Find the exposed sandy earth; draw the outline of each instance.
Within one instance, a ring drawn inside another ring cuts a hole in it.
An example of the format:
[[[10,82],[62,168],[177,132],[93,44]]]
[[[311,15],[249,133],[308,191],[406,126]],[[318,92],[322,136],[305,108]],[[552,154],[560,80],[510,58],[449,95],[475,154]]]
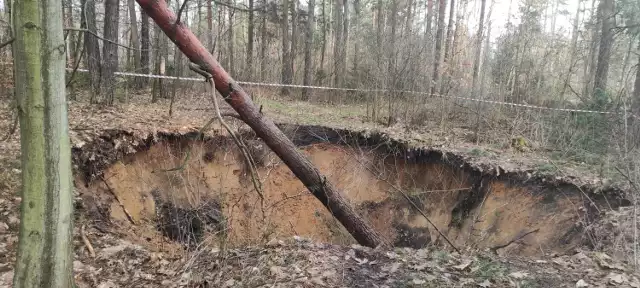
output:
[[[194,142],[188,138],[207,120],[208,111],[191,110],[179,105],[173,118],[166,117],[166,107],[161,105],[128,105],[112,108],[72,105],[70,111],[76,182],[75,273],[79,287],[490,287],[563,287],[640,286],[636,275],[631,268],[630,209],[616,209],[629,204],[620,198],[624,191],[588,174],[565,172],[561,175],[537,175],[526,165],[514,165],[512,160],[527,156],[509,151],[491,156],[473,157],[453,148],[426,149],[421,157],[387,148],[335,144],[330,141],[312,141],[300,149],[346,194],[352,203],[389,242],[412,247],[378,251],[351,245],[355,242],[279,160],[269,153],[264,153],[259,170],[263,184],[264,202],[253,189],[245,168],[229,140],[218,129],[208,133],[206,142]],[[18,135],[13,135],[8,142],[0,142],[3,153],[0,157],[0,287],[9,286],[17,243],[20,169]],[[226,224],[207,223],[202,243],[195,245],[172,240],[159,227],[167,208],[171,211],[196,211],[218,220],[222,215]],[[453,252],[426,219],[399,194],[398,190],[407,194],[462,252]],[[179,165],[188,147],[192,149],[191,161],[183,171],[162,172]],[[9,128],[12,117],[4,106],[0,126]],[[81,236],[86,237],[97,255],[91,256]]]

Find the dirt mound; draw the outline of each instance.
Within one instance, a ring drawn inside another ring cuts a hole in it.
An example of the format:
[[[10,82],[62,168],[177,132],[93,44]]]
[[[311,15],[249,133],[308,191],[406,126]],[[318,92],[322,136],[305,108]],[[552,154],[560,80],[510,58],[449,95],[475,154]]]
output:
[[[450,159],[429,151],[401,149],[401,145],[370,138],[366,141],[352,141],[338,131],[333,130],[322,134],[296,131],[292,138],[319,169],[344,193],[351,202],[388,241],[398,246],[420,248],[430,244],[443,244],[444,240],[427,219],[458,247],[489,248],[499,253],[534,255],[562,252],[586,242],[591,238],[584,231],[598,216],[599,206],[606,201],[620,206],[621,200],[588,193],[572,184],[544,182],[540,179],[523,179],[521,175],[486,173],[473,169],[456,159]],[[260,159],[259,173],[263,186],[263,196],[253,190],[250,177],[237,149],[227,137],[217,136],[200,141],[184,137],[171,137],[126,156],[107,168],[99,179],[85,183],[82,195],[89,208],[127,228],[132,241],[162,250],[169,238],[193,244],[202,241],[235,246],[263,243],[277,237],[300,235],[317,241],[351,245],[354,240],[288,169],[257,140],[250,139],[255,156]],[[168,218],[188,219],[170,223],[172,232],[157,228]],[[217,203],[208,216],[199,209],[212,206],[206,203]],[[190,155],[187,165],[180,167],[186,154]],[[420,209],[413,208],[405,198],[411,199]],[[77,181],[82,182],[90,178],[78,177]]]

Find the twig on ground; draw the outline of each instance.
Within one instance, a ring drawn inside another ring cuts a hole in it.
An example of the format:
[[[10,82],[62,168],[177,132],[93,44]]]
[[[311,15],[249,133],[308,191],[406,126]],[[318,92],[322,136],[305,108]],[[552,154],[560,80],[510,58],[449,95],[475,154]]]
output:
[[[518,235],[508,242],[504,244],[495,246],[490,248],[490,249],[493,253],[497,254],[497,250],[500,249],[504,248],[522,239],[530,234],[537,232],[541,229],[537,228],[533,230],[522,234],[520,234]]]
[[[92,258],[95,258],[96,256],[94,249],[91,244],[87,236],[86,235],[85,226],[84,223],[81,227],[80,232],[82,240],[89,253]]]
[[[120,199],[115,192],[110,186],[104,178],[105,177],[100,176],[101,181],[104,183],[110,193],[112,194],[127,217],[131,224],[137,225],[133,218]]]

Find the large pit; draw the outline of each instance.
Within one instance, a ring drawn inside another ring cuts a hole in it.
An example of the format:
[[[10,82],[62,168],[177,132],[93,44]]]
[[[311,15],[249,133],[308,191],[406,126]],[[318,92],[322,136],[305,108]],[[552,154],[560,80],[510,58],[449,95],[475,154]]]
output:
[[[599,216],[598,207],[628,205],[627,201],[611,191],[592,192],[585,188],[561,181],[550,181],[526,173],[508,173],[497,169],[480,169],[467,164],[463,157],[429,149],[414,149],[380,135],[369,135],[320,127],[287,126],[282,128],[328,179],[336,185],[372,226],[394,245],[418,248],[429,245],[445,245],[444,240],[427,220],[401,193],[406,194],[458,248],[495,248],[509,244],[496,252],[524,255],[544,255],[563,252],[591,241],[586,228]],[[217,245],[242,246],[268,242],[272,239],[297,235],[323,242],[350,244],[356,242],[319,202],[305,188],[289,169],[260,141],[248,134],[242,135],[258,164],[258,173],[262,181],[264,201],[254,189],[244,161],[234,143],[227,136],[214,136],[195,140],[194,133],[183,135],[169,134],[138,141],[125,132],[113,132],[73,152],[78,171],[76,181],[86,210],[98,221],[117,230],[135,242],[157,249],[172,246],[192,248],[205,243]],[[188,150],[191,154],[186,166],[175,171],[165,171],[180,166]]]

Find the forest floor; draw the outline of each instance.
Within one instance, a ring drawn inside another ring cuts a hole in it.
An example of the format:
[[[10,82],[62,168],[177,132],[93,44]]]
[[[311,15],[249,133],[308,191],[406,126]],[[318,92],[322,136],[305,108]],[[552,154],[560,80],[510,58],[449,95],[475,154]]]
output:
[[[561,255],[555,254],[532,258],[496,254],[489,251],[473,251],[451,252],[441,248],[374,250],[355,245],[350,247],[312,242],[301,238],[273,239],[262,245],[233,249],[202,247],[191,251],[179,250],[175,253],[158,252],[132,243],[109,231],[91,225],[87,215],[77,215],[74,242],[75,251],[74,272],[79,287],[374,287],[600,287],[607,286],[640,287],[640,277],[626,259],[615,259],[602,252],[595,252],[577,247]],[[444,152],[464,156],[469,163],[503,171],[519,171],[532,174],[543,173],[567,179],[576,185],[598,187],[617,185],[624,187],[626,183],[613,183],[592,173],[590,167],[568,161],[552,161],[541,152],[512,149],[508,138],[502,147],[477,145],[470,141],[471,130],[454,127],[445,132],[436,130],[437,124],[414,127],[400,123],[390,127],[368,122],[361,116],[366,107],[326,105],[261,99],[257,101],[265,114],[276,122],[326,126],[368,131],[381,131],[393,138],[404,140],[412,145],[434,147]],[[102,132],[112,129],[147,135],[162,132],[196,132],[214,113],[204,98],[195,97],[176,103],[173,115],[168,117],[168,101],[152,104],[132,103],[106,107],[91,106],[81,103],[72,103],[69,108],[70,136],[74,147],[80,148]],[[17,243],[19,220],[20,154],[19,135],[17,131],[4,140],[6,134],[0,135],[0,219],[0,287],[10,286]],[[9,131],[13,125],[14,113],[6,102],[0,105],[0,131]],[[631,210],[626,209],[625,214],[601,225],[628,225],[628,219],[622,224],[620,219],[628,216]],[[237,120],[231,120],[236,128],[241,126]],[[215,125],[214,130],[220,132],[220,127]]]

